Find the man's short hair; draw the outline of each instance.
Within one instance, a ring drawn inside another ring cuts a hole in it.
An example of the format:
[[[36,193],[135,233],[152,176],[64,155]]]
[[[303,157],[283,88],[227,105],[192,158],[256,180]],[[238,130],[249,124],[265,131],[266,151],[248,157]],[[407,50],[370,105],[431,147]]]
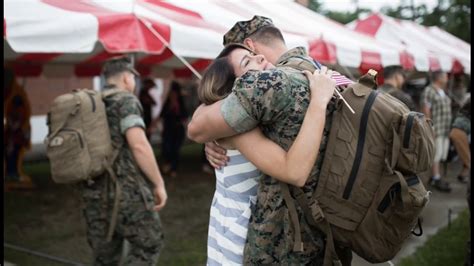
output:
[[[403,76],[405,76],[404,73],[402,66],[398,65],[390,65],[392,66],[388,66],[383,69],[383,75],[384,79],[388,79],[393,78],[396,74],[400,74]]]
[[[284,37],[283,36],[280,30],[274,26],[266,26],[259,29],[249,36],[247,37],[255,41],[257,41],[263,44],[268,46],[272,44],[275,40],[279,40],[285,43]]]
[[[133,67],[130,59],[126,57],[122,56],[124,57],[118,57],[110,59],[104,63],[102,70],[102,75],[103,75],[105,79],[107,79],[123,72],[127,71],[139,76],[139,74],[137,70]]]

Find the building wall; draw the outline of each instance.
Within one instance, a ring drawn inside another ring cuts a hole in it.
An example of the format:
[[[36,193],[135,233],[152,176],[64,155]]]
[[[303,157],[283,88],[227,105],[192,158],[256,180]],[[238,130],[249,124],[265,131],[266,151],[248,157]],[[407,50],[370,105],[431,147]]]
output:
[[[93,78],[79,78],[75,77],[61,78],[52,78],[41,76],[42,77],[24,78],[18,78],[18,82],[23,86],[28,96],[30,103],[32,112],[32,116],[30,120],[31,128],[31,141],[33,145],[42,144],[48,133],[48,128],[46,124],[46,116],[51,104],[56,97],[77,88],[88,88],[93,89]]]

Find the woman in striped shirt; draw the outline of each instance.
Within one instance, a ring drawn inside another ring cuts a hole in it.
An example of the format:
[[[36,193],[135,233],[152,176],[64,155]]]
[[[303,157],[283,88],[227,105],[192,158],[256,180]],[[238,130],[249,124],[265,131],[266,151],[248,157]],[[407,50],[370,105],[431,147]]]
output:
[[[281,181],[300,187],[304,185],[316,160],[324,127],[326,107],[333,94],[335,87],[335,82],[331,79],[332,71],[324,67],[313,74],[307,71],[305,73],[310,82],[311,98],[304,120],[298,135],[288,152],[264,136],[259,128],[239,135],[219,140],[219,144],[228,149],[227,154],[230,158],[229,163],[224,167],[216,171],[216,191],[212,200],[208,238],[208,265],[241,265],[243,260],[243,253],[251,210],[251,205],[255,202],[258,180],[263,172]],[[275,67],[261,55],[256,55],[246,47],[238,44],[231,44],[221,54],[227,55],[217,59],[209,66],[200,83],[199,94],[200,100],[206,104],[211,104],[226,97],[231,91],[235,79],[249,70],[263,71]],[[198,107],[195,113],[200,112]]]

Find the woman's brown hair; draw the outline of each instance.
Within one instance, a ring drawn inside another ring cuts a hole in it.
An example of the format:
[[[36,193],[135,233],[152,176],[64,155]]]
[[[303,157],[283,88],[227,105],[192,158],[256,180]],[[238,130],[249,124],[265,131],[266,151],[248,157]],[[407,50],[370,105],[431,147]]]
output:
[[[231,93],[234,82],[236,78],[234,71],[228,59],[228,55],[237,48],[242,48],[251,51],[248,47],[240,44],[228,44],[206,70],[200,82],[198,90],[198,96],[200,101],[207,105],[211,104],[224,98]]]

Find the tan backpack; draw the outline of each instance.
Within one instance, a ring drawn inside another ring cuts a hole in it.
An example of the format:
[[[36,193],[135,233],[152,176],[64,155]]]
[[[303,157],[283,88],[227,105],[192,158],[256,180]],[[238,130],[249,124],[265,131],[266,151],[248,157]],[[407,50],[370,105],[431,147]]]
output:
[[[404,241],[410,234],[417,223],[419,215],[429,200],[429,195],[418,175],[431,167],[434,151],[434,134],[431,120],[425,118],[422,113],[412,112],[402,102],[390,95],[376,91],[376,72],[371,70],[356,83],[348,86],[341,94],[354,110],[354,115],[339,99],[334,112],[331,129],[325,153],[317,188],[310,200],[300,188],[281,183],[282,192],[295,228],[295,250],[301,250],[300,237],[301,230],[297,219],[295,200],[302,209],[309,224],[325,233],[327,237],[325,256],[325,265],[341,264],[335,251],[334,240],[338,245],[347,247],[369,262],[378,263],[392,259],[400,249]],[[314,71],[313,63],[303,60],[291,60],[283,64],[297,69]]]
[[[53,102],[48,117],[49,133],[45,140],[47,156],[50,162],[51,172],[53,181],[60,184],[74,184],[82,181],[93,182],[93,179],[107,172],[116,184],[116,194],[112,220],[109,228],[108,239],[110,239],[115,224],[121,190],[116,180],[116,176],[112,169],[112,165],[119,152],[118,148],[114,149],[111,140],[105,105],[102,99],[117,93],[129,93],[118,89],[109,89],[102,93],[87,89],[77,89],[59,96]]]

